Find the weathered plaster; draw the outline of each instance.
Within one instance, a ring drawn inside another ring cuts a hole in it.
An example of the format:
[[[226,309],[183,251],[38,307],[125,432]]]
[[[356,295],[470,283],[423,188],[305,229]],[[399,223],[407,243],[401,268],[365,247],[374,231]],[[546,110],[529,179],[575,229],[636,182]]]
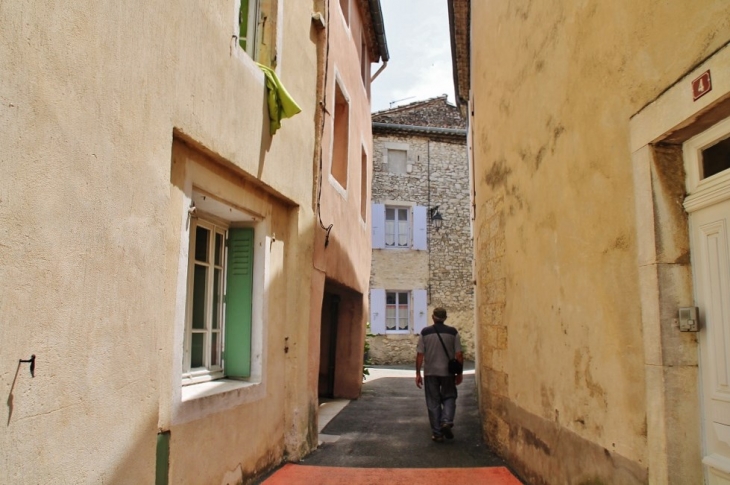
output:
[[[689,386],[681,398],[697,399],[691,359],[696,348],[692,336],[677,335],[671,317],[688,290],[686,227],[681,231],[681,170],[670,152],[659,150],[642,155],[648,164],[635,170],[631,153],[695,116],[674,114],[690,101],[664,107],[659,96],[730,40],[726,19],[730,13],[725,2],[710,0],[697,4],[658,9],[654,1],[580,5],[564,2],[471,3],[471,87],[474,116],[470,119],[476,183],[475,258],[479,393],[489,442],[513,460],[517,470],[536,483],[668,483],[697,483],[697,449],[679,457],[680,435],[690,442],[697,439],[697,411],[679,403],[679,382]],[[649,125],[637,131],[629,128],[630,118],[645,106],[655,120],[678,118],[675,123],[660,129]],[[576,452],[563,455],[552,453],[551,431],[538,421],[553,422],[561,444]],[[573,468],[595,449],[591,473]],[[660,417],[651,414],[657,409],[678,409],[682,414]],[[638,177],[657,190],[633,190]],[[727,90],[709,96],[719,101]],[[722,78],[727,64],[717,67]]]

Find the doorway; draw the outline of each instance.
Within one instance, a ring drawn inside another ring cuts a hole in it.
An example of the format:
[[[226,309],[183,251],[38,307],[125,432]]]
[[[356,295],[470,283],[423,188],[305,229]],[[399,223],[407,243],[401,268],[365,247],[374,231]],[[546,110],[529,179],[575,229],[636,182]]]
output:
[[[340,297],[331,293],[325,292],[323,299],[321,318],[320,347],[320,361],[318,387],[318,392],[320,397],[324,397],[331,398],[335,397],[335,380],[337,369],[337,346],[339,322]]]
[[[710,484],[730,485],[730,117],[685,142],[683,147],[688,193],[684,205],[689,215],[691,257],[693,272],[694,299],[700,315],[699,346],[700,381],[702,405],[703,461],[707,468],[707,479]]]

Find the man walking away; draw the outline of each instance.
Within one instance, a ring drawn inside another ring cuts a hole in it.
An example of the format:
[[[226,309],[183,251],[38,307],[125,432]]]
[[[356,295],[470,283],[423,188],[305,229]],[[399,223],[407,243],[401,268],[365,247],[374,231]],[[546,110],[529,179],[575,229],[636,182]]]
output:
[[[425,396],[432,433],[432,441],[443,442],[444,438],[452,440],[454,436],[452,430],[456,407],[457,390],[456,386],[462,383],[463,374],[453,375],[448,370],[448,363],[450,359],[455,358],[463,364],[463,355],[458,331],[454,328],[444,324],[448,314],[444,308],[439,307],[434,309],[432,316],[434,324],[424,328],[419,336],[417,347],[416,366],[416,384],[419,389],[425,384]],[[421,369],[423,365],[424,377],[421,376]]]

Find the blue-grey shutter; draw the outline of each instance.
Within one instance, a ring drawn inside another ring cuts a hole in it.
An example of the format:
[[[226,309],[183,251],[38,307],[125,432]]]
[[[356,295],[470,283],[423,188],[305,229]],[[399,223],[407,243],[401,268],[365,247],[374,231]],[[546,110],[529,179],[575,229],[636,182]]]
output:
[[[381,249],[385,248],[385,206],[381,204],[372,203],[372,245],[373,249]]]
[[[386,294],[385,289],[370,289],[370,312],[371,316],[370,321],[370,332],[377,335],[381,334],[385,334],[386,326],[385,322],[386,320]]]
[[[414,325],[414,332],[417,336],[428,324],[427,294],[426,289],[414,289],[413,292]]]
[[[413,209],[413,249],[418,250],[427,250],[427,233],[426,229],[427,221],[427,208],[424,206],[415,206]]]

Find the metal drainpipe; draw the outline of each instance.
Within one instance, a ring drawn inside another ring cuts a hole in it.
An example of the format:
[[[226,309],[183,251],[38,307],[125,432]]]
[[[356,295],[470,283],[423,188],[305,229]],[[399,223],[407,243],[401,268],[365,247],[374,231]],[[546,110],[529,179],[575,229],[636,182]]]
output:
[[[428,228],[427,235],[428,263],[428,304],[431,304],[431,241],[432,225],[427,218],[427,226]],[[427,139],[427,217],[430,218],[431,204],[430,177],[430,139]]]
[[[387,61],[384,61],[380,68],[376,72],[371,78],[370,80],[371,84],[380,74],[383,70],[387,67],[388,63]]]

